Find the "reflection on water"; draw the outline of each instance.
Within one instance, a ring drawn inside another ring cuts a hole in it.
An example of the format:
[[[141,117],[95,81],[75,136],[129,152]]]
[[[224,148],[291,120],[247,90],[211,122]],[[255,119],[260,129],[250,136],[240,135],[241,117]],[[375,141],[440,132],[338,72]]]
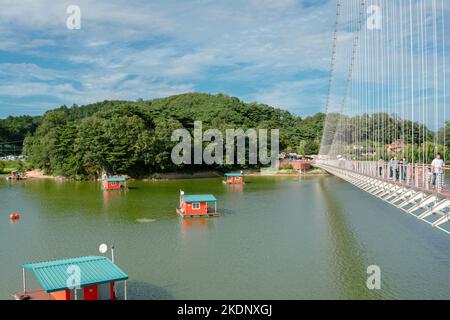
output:
[[[242,192],[244,187],[244,185],[242,184],[227,184],[226,186],[229,191]]]
[[[130,181],[128,191],[103,192],[98,182],[64,182],[48,180],[30,180],[11,183],[0,181],[0,243],[4,244],[0,251],[0,298],[6,299],[21,286],[20,263],[93,254],[97,254],[100,243],[115,244],[115,261],[130,275],[129,298],[168,299],[275,299],[418,298],[450,298],[450,283],[442,280],[450,278],[449,237],[439,232],[377,199],[334,177],[322,177],[301,179],[286,177],[247,177],[245,185],[224,185],[220,178],[149,182]],[[223,215],[218,218],[183,219],[175,213],[180,189],[190,194],[209,193],[216,195],[218,209]],[[365,286],[367,278],[366,269],[370,264],[380,265],[382,272],[382,291],[369,291]],[[13,224],[9,220],[9,212],[19,212],[22,218]],[[30,276],[30,287],[39,286]]]
[[[119,199],[125,196],[127,192],[127,190],[102,190],[104,202],[105,205],[108,205],[112,200]]]
[[[187,218],[183,218],[179,217],[180,225],[180,230],[182,237],[186,236],[189,232],[196,231],[200,231],[204,230],[208,228],[209,224],[208,224],[212,218],[203,217]]]
[[[368,276],[366,272],[367,268],[370,264],[365,261],[364,253],[364,249],[354,233],[350,222],[343,211],[341,203],[336,197],[335,193],[331,190],[325,180],[321,179],[319,183],[321,197],[325,205],[325,212],[329,229],[328,234],[330,238],[329,243],[331,244],[330,257],[330,261],[335,267],[336,275],[336,283],[342,296],[339,298],[348,299],[364,299],[380,297],[378,290],[368,290],[364,281]]]

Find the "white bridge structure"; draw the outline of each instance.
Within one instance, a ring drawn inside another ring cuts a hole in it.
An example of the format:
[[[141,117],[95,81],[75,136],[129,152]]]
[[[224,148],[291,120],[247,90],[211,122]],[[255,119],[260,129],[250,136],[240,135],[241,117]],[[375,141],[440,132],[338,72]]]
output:
[[[449,55],[446,19],[450,19],[450,1],[438,0],[336,0],[336,20],[333,40],[330,77],[326,105],[327,114],[320,153],[315,165],[386,202],[439,230],[450,234],[450,184],[449,140],[450,120],[446,94],[449,90],[446,83],[447,66],[446,61]]]
[[[389,203],[440,230],[450,234],[450,230],[444,228],[444,224],[450,223],[450,199],[448,191],[427,189],[424,188],[415,183],[409,183],[405,180],[388,180],[376,175],[372,175],[368,170],[357,171],[353,170],[354,163],[344,163],[340,161],[334,165],[329,162],[319,163],[317,164],[323,169],[336,176],[345,180],[380,199]],[[376,166],[373,171],[377,170]]]

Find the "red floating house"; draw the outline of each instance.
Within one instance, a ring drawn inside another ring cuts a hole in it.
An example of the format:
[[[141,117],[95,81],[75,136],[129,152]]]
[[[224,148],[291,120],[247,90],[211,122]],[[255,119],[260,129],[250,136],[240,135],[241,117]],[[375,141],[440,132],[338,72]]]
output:
[[[103,179],[102,184],[103,189],[106,190],[121,190],[126,189],[126,179],[121,177],[117,178],[109,178]]]
[[[180,192],[179,206],[176,210],[179,215],[183,217],[191,217],[220,216],[220,214],[217,210],[216,204],[217,202],[216,198],[210,194],[188,195],[184,195],[183,191]]]
[[[224,184],[243,184],[244,182],[244,180],[243,173],[225,173],[224,177],[225,175],[226,180],[223,181]]]
[[[16,293],[14,296],[16,300],[113,300],[117,299],[115,292],[115,283],[122,280],[124,284],[124,299],[127,299],[126,281],[129,277],[121,269],[110,260],[103,256],[85,256],[81,257],[25,264],[22,265],[23,271],[23,291]],[[41,285],[43,289],[28,291],[26,284],[26,270],[32,271]]]

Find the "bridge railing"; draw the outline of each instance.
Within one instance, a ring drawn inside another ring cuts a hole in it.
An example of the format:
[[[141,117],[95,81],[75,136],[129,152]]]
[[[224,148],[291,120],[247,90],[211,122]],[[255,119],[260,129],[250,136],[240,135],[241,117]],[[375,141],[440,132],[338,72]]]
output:
[[[364,175],[391,182],[391,183],[400,184],[423,190],[429,192],[438,193],[446,196],[450,196],[450,166],[445,166],[441,168],[433,168],[430,164],[420,163],[415,164],[395,162],[366,161],[344,160],[334,160],[318,161],[335,167],[352,171]]]

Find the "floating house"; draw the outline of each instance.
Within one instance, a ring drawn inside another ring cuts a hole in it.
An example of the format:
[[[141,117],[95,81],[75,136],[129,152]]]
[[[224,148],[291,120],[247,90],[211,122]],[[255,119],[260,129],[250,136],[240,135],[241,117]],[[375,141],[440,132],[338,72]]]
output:
[[[244,182],[244,180],[243,173],[225,173],[225,180],[222,182],[225,184],[243,184]]]
[[[180,192],[179,206],[176,210],[179,215],[183,217],[191,217],[220,216],[220,214],[217,210],[217,201],[215,197],[210,194],[188,195],[184,195],[183,191]]]
[[[103,189],[106,190],[121,190],[126,189],[126,179],[122,177],[117,177],[119,178],[107,178],[103,179],[102,184]]]
[[[115,286],[117,282],[123,281],[124,287],[124,299],[127,299],[126,281],[129,277],[121,269],[110,260],[103,256],[86,256],[81,257],[26,264],[22,264],[23,272],[23,291],[16,293],[14,296],[16,300],[113,300],[117,299],[115,293]],[[26,286],[26,270],[33,272],[40,284],[42,288],[38,290],[29,291]]]

